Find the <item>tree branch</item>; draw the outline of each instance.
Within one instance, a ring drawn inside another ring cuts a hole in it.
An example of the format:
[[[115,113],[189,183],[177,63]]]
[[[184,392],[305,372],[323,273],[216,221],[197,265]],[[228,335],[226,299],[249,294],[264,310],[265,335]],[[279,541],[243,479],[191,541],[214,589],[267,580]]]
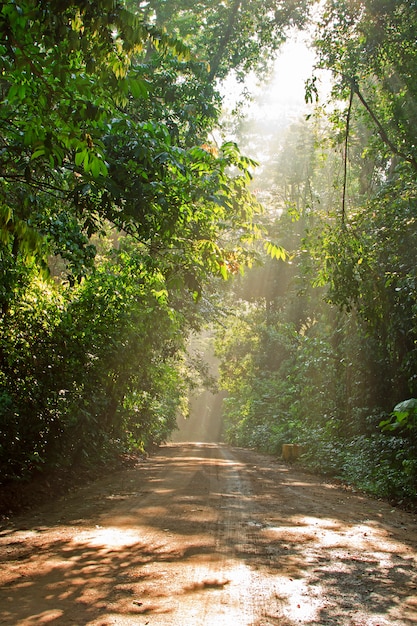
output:
[[[219,43],[217,51],[214,55],[210,62],[210,68],[209,79],[210,81],[214,79],[216,75],[219,66],[226,47],[230,40],[232,36],[234,27],[238,13],[242,3],[242,0],[235,0],[232,6],[227,25],[226,29]]]
[[[414,157],[403,152],[392,142],[383,126],[372,109],[365,99],[360,90],[356,80],[351,78],[348,78],[351,88],[358,97],[360,101],[376,125],[378,133],[382,141],[389,147],[392,152],[410,164],[417,172],[417,161]]]

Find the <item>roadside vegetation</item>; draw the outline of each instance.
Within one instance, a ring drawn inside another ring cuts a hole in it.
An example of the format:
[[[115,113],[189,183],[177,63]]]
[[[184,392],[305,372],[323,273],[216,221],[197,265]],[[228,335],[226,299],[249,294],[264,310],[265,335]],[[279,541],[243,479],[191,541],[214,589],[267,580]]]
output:
[[[231,324],[219,332],[218,352],[222,360],[222,385],[228,392],[225,408],[227,441],[279,454],[283,443],[300,443],[304,451],[300,461],[310,469],[334,475],[372,494],[412,505],[417,495],[417,391],[416,310],[417,166],[416,137],[417,101],[415,74],[417,55],[411,39],[417,13],[410,2],[329,2],[314,33],[319,67],[331,70],[334,81],[330,101],[306,121],[291,125],[275,154],[274,169],[268,168],[262,188],[269,191],[270,237],[289,251],[289,261],[265,259],[264,266],[251,270],[233,287]],[[308,93],[312,98],[318,83],[313,75]]]

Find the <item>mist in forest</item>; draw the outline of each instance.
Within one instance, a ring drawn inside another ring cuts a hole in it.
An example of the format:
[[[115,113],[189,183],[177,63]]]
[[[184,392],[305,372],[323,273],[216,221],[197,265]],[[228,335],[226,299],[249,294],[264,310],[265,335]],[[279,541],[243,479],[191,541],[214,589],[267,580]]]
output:
[[[299,36],[294,36],[283,47],[277,58],[270,78],[261,84],[252,76],[244,87],[251,92],[252,96],[242,107],[243,115],[234,131],[236,136],[225,138],[236,140],[244,153],[259,162],[259,179],[255,170],[254,185],[259,193],[269,191],[262,189],[261,177],[269,167],[273,167],[277,150],[281,149],[287,129],[309,111],[304,98],[305,82],[311,75],[314,57],[305,40]],[[223,427],[222,414],[222,406],[225,392],[214,392],[201,387],[196,389],[189,399],[189,417],[178,416],[177,421],[178,429],[172,433],[171,440],[175,442],[191,441],[196,442],[217,442],[221,440]],[[229,79],[225,85],[224,116],[230,118],[240,98],[242,87]],[[204,338],[200,348],[212,374],[216,377],[217,363],[210,343],[204,347]],[[256,273],[253,290],[265,288],[256,281],[260,278]],[[264,273],[263,282],[268,280]]]
[[[196,442],[213,443],[221,441],[222,437],[222,405],[224,393],[213,393],[207,390],[203,390],[194,394],[190,399],[190,415],[186,418],[182,416],[177,418],[178,429],[172,433],[172,442]]]
[[[212,443],[221,441],[222,435],[222,404],[225,393],[217,390],[201,379],[189,398],[189,416],[178,415],[177,420],[178,430],[174,431],[171,436],[172,442],[182,442],[186,441]],[[207,370],[206,375],[208,379],[216,381],[218,376],[218,360],[214,354],[213,335],[212,331],[203,331],[201,334],[191,339],[188,350],[191,360],[199,359]]]

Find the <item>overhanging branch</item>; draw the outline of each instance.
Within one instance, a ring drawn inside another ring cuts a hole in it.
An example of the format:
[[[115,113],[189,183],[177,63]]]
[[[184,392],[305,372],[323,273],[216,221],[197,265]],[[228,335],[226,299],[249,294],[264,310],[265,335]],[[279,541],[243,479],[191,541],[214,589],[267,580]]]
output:
[[[417,160],[412,156],[400,150],[390,138],[387,132],[380,121],[377,116],[368,103],[361,92],[358,84],[356,80],[345,76],[351,86],[351,91],[355,93],[375,124],[379,135],[382,141],[389,147],[392,152],[410,164],[417,173]]]
[[[344,148],[344,172],[343,183],[342,206],[342,225],[346,224],[345,223],[346,203],[347,175],[348,149],[350,126],[351,113],[354,91],[351,87],[349,103],[346,120],[346,126]]]

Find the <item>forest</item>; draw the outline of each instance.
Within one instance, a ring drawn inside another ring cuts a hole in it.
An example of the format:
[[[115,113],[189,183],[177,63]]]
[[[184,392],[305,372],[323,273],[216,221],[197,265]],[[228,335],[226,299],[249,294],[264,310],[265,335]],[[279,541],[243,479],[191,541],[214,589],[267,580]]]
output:
[[[337,478],[375,496],[413,507],[417,501],[417,96],[417,5],[411,0],[227,0],[217,3],[204,0],[5,0],[0,11],[1,102],[0,117],[0,488],[12,489],[38,476],[109,464],[120,455],[147,450],[169,440],[179,414],[187,416],[189,395],[197,385],[212,383],[203,360],[187,354],[188,339],[210,327],[220,363],[218,386],[224,393],[224,440],[231,445],[252,448],[279,456],[284,443],[300,444],[302,466]],[[241,109],[225,115],[223,103],[226,83],[231,77],[245,100],[249,75],[266,83],[282,45],[296,31],[308,36],[316,62],[304,90],[311,110],[284,129],[269,129],[269,137],[248,132]],[[332,79],[326,94],[320,80],[324,74]]]

